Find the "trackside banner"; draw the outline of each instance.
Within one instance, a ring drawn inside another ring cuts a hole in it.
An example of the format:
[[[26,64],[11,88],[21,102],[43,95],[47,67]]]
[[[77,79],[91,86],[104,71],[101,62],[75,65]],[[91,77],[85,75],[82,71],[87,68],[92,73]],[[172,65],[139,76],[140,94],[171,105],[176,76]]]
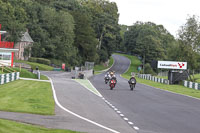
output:
[[[184,70],[187,69],[187,62],[183,62],[169,61],[158,61],[157,68],[172,69],[180,69]]]

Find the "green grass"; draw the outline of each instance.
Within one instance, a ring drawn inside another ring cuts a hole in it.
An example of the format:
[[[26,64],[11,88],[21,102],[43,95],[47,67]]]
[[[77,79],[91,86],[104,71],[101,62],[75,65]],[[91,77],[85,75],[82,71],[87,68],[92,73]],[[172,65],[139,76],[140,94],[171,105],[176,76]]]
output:
[[[33,62],[24,61],[19,60],[15,61],[15,62],[28,64],[29,65],[35,70],[37,66],[39,69],[39,70],[48,71],[52,71],[53,69],[53,67],[46,65]]]
[[[165,79],[169,79],[168,78],[167,76],[154,76],[156,77]]]
[[[94,71],[100,71],[110,68],[114,62],[113,56],[112,58],[111,56],[109,63],[109,65],[107,66],[102,65],[104,64],[96,65],[94,67]]]
[[[76,79],[74,80],[80,83],[80,84],[86,87],[91,90],[91,91],[97,95],[101,96],[101,94],[99,94],[99,92],[90,84],[89,80],[80,79]]]
[[[147,80],[139,78],[136,77],[137,82],[140,83],[148,85],[153,87],[158,88],[169,91],[174,92],[180,94],[186,95],[198,98],[200,98],[200,91],[198,90],[193,89],[185,87],[181,85],[168,85],[155,82],[151,81],[152,80]],[[129,79],[132,71],[135,72],[136,69],[135,69],[138,64],[139,64],[139,60],[136,57],[127,55],[120,54],[120,55],[125,56],[131,60],[131,65],[128,71],[124,74],[122,74],[122,78],[123,77],[127,79]]]
[[[16,122],[13,121],[0,119],[0,133],[80,133],[78,132],[73,131],[58,129],[51,129],[45,128],[38,126],[22,123]]]
[[[20,77],[26,78],[30,78],[37,79],[37,74],[35,74],[31,72],[26,69],[21,68],[21,73],[19,68],[11,68],[14,70],[18,72],[20,72]],[[48,80],[48,78],[46,76],[42,75],[41,75],[40,79],[43,80]],[[8,71],[7,72],[5,68],[3,73],[1,72],[0,74],[6,73],[10,73]]]
[[[200,74],[195,74],[194,76],[194,80],[196,83],[200,83]],[[193,78],[193,76],[191,75],[192,80]]]
[[[131,76],[131,72],[138,73],[138,70],[137,69],[140,64],[141,66],[141,61],[135,56],[134,56],[123,54],[116,53],[119,55],[127,57],[129,60],[130,58],[131,64],[128,71],[126,73],[122,74],[122,76],[127,75],[130,77]]]
[[[54,108],[55,104],[54,103],[53,96],[51,88],[51,84],[48,82],[29,81],[23,80],[18,80],[6,84],[0,85],[0,110],[6,111],[17,112],[32,113],[36,114],[53,115],[54,113]]]

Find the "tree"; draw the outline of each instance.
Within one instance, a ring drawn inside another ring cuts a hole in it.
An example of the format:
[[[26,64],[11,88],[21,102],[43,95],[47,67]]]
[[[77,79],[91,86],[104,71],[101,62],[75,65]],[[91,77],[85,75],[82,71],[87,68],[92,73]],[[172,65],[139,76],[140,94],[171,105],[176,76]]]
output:
[[[17,42],[21,38],[23,33],[26,29],[27,15],[24,9],[14,2],[17,2],[15,1],[14,0],[12,4],[7,1],[3,0],[0,0],[0,21],[2,25],[2,29],[3,29],[9,32],[9,36],[7,38],[8,41],[12,41]],[[13,4],[15,5],[12,5]]]
[[[189,62],[188,63],[188,68],[193,71],[193,77],[194,75],[195,70],[199,68],[200,64],[199,65],[200,53],[199,54],[200,46],[200,24],[197,19],[198,17],[193,15],[193,16],[188,18],[186,24],[182,26],[181,27],[179,31],[178,36],[179,48],[178,46],[179,51],[176,56],[178,60],[183,61]]]
[[[164,48],[172,42],[170,41],[168,41],[168,33],[162,26],[153,24],[154,23],[148,22],[146,23],[138,22],[131,26],[127,32],[125,32],[124,40],[124,44],[127,48],[127,52],[134,54],[143,58],[144,61],[145,59],[145,63],[151,63],[152,60],[167,59]]]
[[[108,59],[112,52],[116,50],[117,46],[120,42],[121,40],[120,33],[120,29],[118,23],[118,16],[119,18],[118,9],[116,3],[107,1],[105,0],[80,0],[82,5],[87,8],[87,9],[91,15],[93,21],[92,23],[92,27],[93,27],[96,34],[96,38],[98,39],[98,46],[97,44],[98,53],[103,53],[107,52],[108,57]],[[102,61],[101,58],[100,56],[100,61]],[[102,52],[102,50],[104,51],[106,52]]]
[[[85,12],[75,11],[72,13],[75,19],[75,36],[76,34],[74,45],[78,48],[80,57],[81,57],[83,61],[86,61],[94,62],[96,61],[98,56],[97,55],[97,48],[96,50],[97,45],[98,41],[97,43],[96,35],[92,27],[91,26],[91,21],[92,23],[90,16]],[[83,64],[85,62],[82,62],[82,63]]]
[[[196,51],[200,51],[200,22],[199,24],[198,19],[199,17],[194,15],[190,17],[187,20],[186,24],[180,27],[180,29],[178,33],[178,40],[182,41],[185,45],[189,45],[193,47],[191,48]]]

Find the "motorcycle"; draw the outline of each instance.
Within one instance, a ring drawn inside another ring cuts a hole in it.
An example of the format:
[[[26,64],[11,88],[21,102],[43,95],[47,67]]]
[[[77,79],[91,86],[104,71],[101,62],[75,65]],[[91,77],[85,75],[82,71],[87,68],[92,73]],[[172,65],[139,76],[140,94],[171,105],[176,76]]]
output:
[[[111,78],[110,83],[109,85],[111,90],[113,90],[114,86],[115,88],[116,83],[116,79],[112,79]]]
[[[108,76],[104,78],[105,82],[106,85],[109,81],[110,79],[110,78]]]
[[[133,91],[134,87],[135,89],[136,81],[135,80],[131,80],[130,82],[129,80],[129,85],[131,90]]]

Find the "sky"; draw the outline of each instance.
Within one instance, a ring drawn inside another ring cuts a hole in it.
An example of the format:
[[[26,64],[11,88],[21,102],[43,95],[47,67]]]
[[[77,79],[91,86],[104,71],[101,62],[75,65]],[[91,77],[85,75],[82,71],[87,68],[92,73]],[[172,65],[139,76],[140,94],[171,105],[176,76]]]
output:
[[[186,22],[186,20],[188,17],[193,15],[200,16],[200,0],[109,0],[112,2],[116,2],[118,7],[118,11],[120,15],[119,20],[119,24],[132,25],[137,21],[147,22],[149,21],[154,23],[158,25],[162,24],[175,38],[181,25],[182,27]]]

